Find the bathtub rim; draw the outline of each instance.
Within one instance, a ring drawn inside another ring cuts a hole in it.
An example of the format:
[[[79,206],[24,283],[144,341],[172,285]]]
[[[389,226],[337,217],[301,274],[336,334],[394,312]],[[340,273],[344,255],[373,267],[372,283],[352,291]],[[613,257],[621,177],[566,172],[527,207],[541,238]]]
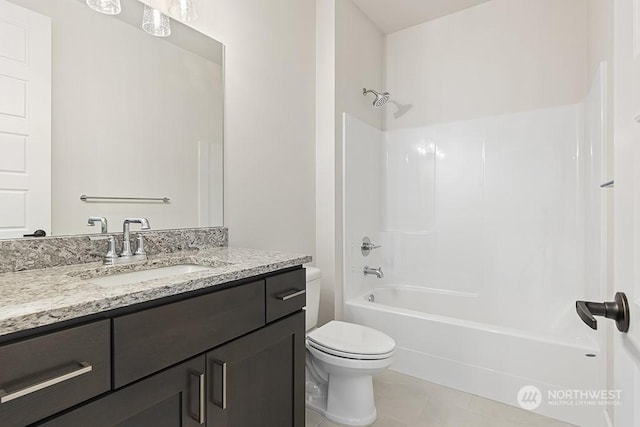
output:
[[[451,324],[484,332],[497,333],[516,338],[536,340],[544,343],[580,349],[588,353],[594,354],[598,357],[602,356],[603,350],[596,337],[591,337],[586,331],[583,335],[566,337],[572,339],[579,338],[589,342],[590,344],[584,343],[568,342],[559,337],[552,337],[539,333],[535,333],[524,330],[486,323],[429,313],[368,301],[367,297],[378,290],[399,289],[405,289],[423,293],[434,293],[429,290],[414,285],[385,285],[377,287],[348,300],[343,304],[379,311],[390,311],[403,316],[414,317],[439,323]],[[439,294],[452,294],[447,291],[435,291]],[[462,296],[472,296],[463,292]]]

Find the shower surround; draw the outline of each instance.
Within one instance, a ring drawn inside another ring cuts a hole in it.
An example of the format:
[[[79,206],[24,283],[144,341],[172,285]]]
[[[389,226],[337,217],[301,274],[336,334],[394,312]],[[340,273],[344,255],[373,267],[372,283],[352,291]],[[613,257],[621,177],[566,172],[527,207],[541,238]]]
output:
[[[392,336],[398,344],[397,356],[392,369],[517,406],[517,394],[522,386],[535,385],[543,392],[543,403],[534,411],[583,426],[602,426],[602,406],[578,407],[546,400],[548,390],[606,389],[604,374],[606,330],[591,331],[575,315],[575,299],[605,300],[605,197],[598,185],[606,180],[606,66],[602,63],[584,102],[477,119],[382,132],[345,113],[344,120],[344,311],[346,320],[374,327]],[[360,245],[364,236],[383,246],[364,258]],[[363,266],[383,267],[384,279],[362,275]]]

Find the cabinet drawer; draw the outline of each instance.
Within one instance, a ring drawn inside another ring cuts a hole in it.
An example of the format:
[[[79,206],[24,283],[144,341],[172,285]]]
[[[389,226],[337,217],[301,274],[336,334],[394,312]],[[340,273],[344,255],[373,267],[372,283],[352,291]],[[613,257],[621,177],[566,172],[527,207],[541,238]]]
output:
[[[261,280],[205,295],[120,317],[113,319],[113,353],[114,387],[117,388],[210,349],[264,325],[265,319],[264,281]]]
[[[304,269],[300,269],[266,278],[266,321],[269,322],[285,316],[303,308],[306,303],[306,278]]]
[[[203,408],[205,404],[205,359],[203,355],[173,367],[101,398],[75,408],[65,414],[41,424],[36,425],[40,427],[141,427],[202,427],[200,421],[204,421]]]
[[[110,323],[108,319],[98,322],[40,336],[0,347],[0,390],[0,425],[4,427],[26,425],[65,409],[109,390],[111,374],[110,349]]]

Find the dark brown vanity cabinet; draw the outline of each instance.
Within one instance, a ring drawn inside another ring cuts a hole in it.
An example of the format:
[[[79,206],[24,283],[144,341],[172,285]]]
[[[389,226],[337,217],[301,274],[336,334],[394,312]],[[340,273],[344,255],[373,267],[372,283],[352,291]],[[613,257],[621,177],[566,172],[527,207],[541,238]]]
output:
[[[304,341],[304,311],[269,325],[262,329],[207,353],[207,372],[208,386],[207,413],[207,425],[216,427],[285,426],[304,426],[304,386],[305,364]]]
[[[0,397],[13,394],[13,401],[0,404],[0,426],[95,427],[176,427],[180,426],[243,427],[304,427],[305,326],[304,269],[299,268],[221,287],[211,292],[137,310],[132,308],[105,319],[0,346]],[[40,384],[43,388],[19,397],[25,383],[29,387]],[[66,377],[52,386],[49,381]]]

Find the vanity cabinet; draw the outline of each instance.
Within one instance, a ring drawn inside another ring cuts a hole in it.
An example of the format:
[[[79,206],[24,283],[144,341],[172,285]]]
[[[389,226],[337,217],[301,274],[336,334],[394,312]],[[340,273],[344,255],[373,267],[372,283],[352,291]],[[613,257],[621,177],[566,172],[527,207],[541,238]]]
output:
[[[44,385],[56,367],[76,362],[76,371],[92,360],[92,371],[44,388],[0,406],[0,425],[4,426],[95,427],[175,427],[179,426],[244,427],[304,427],[305,323],[304,269],[299,268],[218,286],[189,297],[173,297],[170,302],[145,304],[144,309],[130,307],[83,326],[77,326],[0,346],[0,364],[10,359],[12,364],[1,366],[0,387],[16,382],[15,390],[20,390],[20,381],[34,381],[26,366],[37,366],[49,375],[35,380]],[[16,368],[8,383],[5,366]],[[49,352],[53,356],[50,364],[45,363]]]
[[[304,345],[305,329],[305,316],[303,311],[298,313],[207,353],[207,375],[209,394],[207,401],[207,425],[216,427],[283,426],[304,426],[304,384],[305,366],[305,349]]]
[[[204,418],[201,408],[205,401],[204,373],[205,367],[205,356],[199,356],[92,402],[84,405],[52,420],[37,425],[45,427],[73,427],[77,426],[106,427],[116,426],[121,427],[199,427]]]

